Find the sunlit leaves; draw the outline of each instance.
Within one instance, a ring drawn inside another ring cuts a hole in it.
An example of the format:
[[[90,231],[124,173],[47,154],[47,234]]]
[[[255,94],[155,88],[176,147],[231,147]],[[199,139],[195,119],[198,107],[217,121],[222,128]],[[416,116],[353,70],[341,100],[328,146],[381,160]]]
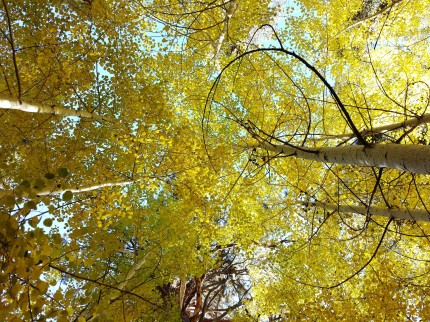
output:
[[[259,317],[298,320],[385,320],[428,319],[428,285],[427,224],[395,220],[387,226],[387,219],[319,209],[317,201],[338,205],[380,206],[389,209],[428,209],[429,183],[426,177],[396,171],[331,165],[277,155],[263,149],[247,149],[247,145],[263,141],[311,148],[361,143],[347,134],[352,131],[327,89],[300,61],[273,51],[257,52],[241,56],[246,50],[277,46],[274,30],[286,49],[295,50],[318,70],[338,94],[357,128],[364,131],[368,143],[427,144],[429,140],[426,123],[413,128],[400,127],[379,134],[370,131],[384,124],[419,118],[428,109],[429,97],[427,4],[399,1],[291,2],[247,1],[181,2],[162,1],[138,2],[101,0],[64,2],[52,0],[43,6],[33,1],[7,1],[10,19],[2,19],[1,96],[67,109],[80,110],[106,117],[111,121],[2,110],[0,136],[0,227],[1,287],[0,320],[123,320],[174,321],[181,315],[189,319],[198,305],[192,301],[179,312],[180,285],[185,278],[190,291],[197,277],[212,275],[221,262],[217,254],[236,249],[231,255],[243,260],[243,274],[252,276],[252,300],[248,297],[236,319],[244,322]],[[237,287],[232,272],[215,281]],[[215,85],[217,71],[237,57]],[[226,287],[222,302],[230,302],[234,289]],[[259,25],[279,20],[275,30]],[[215,310],[198,319],[215,318]]]

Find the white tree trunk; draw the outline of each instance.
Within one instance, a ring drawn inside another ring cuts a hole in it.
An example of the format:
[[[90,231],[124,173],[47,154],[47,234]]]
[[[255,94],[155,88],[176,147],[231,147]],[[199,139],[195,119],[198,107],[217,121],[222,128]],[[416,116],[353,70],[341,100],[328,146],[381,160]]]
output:
[[[78,110],[67,109],[63,107],[57,106],[52,106],[35,105],[23,102],[21,103],[17,101],[10,100],[4,99],[0,99],[0,109],[8,109],[17,110],[25,112],[32,113],[51,114],[63,116],[74,116],[82,118],[88,118],[96,120],[100,120],[112,122],[114,120],[108,117],[101,116],[95,113],[91,113],[86,111]]]
[[[133,278],[137,271],[142,267],[146,260],[146,258],[149,253],[148,251],[144,256],[137,261],[130,269],[126,275],[126,276],[123,281],[119,283],[118,288],[118,289],[123,290],[127,284],[128,281]]]
[[[350,25],[341,32],[351,29],[360,24],[361,24],[366,21],[371,20],[375,18],[383,13],[387,11],[389,12],[394,6],[402,2],[402,0],[392,0],[391,4],[386,6],[372,14],[362,18],[359,20]],[[340,33],[337,34],[337,35],[338,36]]]
[[[298,158],[330,163],[345,164],[353,165],[395,169],[420,174],[430,174],[430,146],[426,145],[381,144],[376,144],[372,146],[368,147],[361,145],[317,148],[311,149],[299,148],[287,145],[276,145],[266,142],[262,142],[248,147],[262,148],[277,153],[294,156]]]
[[[151,250],[148,250],[129,270],[126,275],[123,281],[120,282],[117,286],[117,290],[124,290],[127,285],[128,282],[135,276],[137,272],[143,265],[146,261],[148,255]],[[119,296],[115,293],[111,295],[110,300],[113,300]]]
[[[96,190],[99,189],[106,187],[126,186],[136,182],[137,180],[133,181],[111,182],[106,182],[97,184],[90,186],[79,188],[72,189],[52,190],[46,190],[38,192],[36,193],[40,196],[47,195],[56,195],[61,194],[67,191],[71,191],[73,193],[78,193]]]
[[[93,185],[79,188],[67,188],[56,190],[47,189],[39,191],[34,191],[38,196],[57,195],[63,194],[67,191],[71,191],[73,193],[79,193],[96,190],[102,188],[107,187],[126,186],[142,180],[140,178],[139,180],[129,181],[124,181],[114,182],[116,181],[99,183]],[[0,198],[7,195],[13,195],[15,191],[9,190],[0,190]],[[28,192],[23,194],[24,197],[28,196]]]
[[[185,293],[186,289],[186,285],[187,281],[185,275],[182,275],[180,279],[180,284],[179,299],[180,311],[182,311],[184,303]]]
[[[221,50],[223,44],[227,35],[228,31],[228,25],[234,13],[237,8],[237,5],[236,0],[231,0],[226,6],[226,10],[223,29],[218,38],[217,42],[213,44],[214,48],[214,57],[215,65],[218,66],[219,64],[219,57]]]
[[[427,113],[418,118],[414,118],[401,122],[393,123],[377,127],[374,127],[368,130],[364,130],[360,132],[363,135],[368,135],[382,133],[399,129],[403,128],[407,128],[415,126],[422,124],[430,123],[430,113]],[[343,134],[331,135],[326,135],[313,139],[315,141],[323,141],[333,139],[346,139],[356,137],[355,133],[347,133]]]
[[[350,205],[340,205],[328,203],[324,203],[319,201],[315,201],[313,202],[301,202],[302,206],[307,204],[313,206],[329,211],[336,211],[347,214],[350,213],[350,214],[369,215],[384,216],[389,218],[402,219],[417,221],[423,221],[430,222],[430,214],[428,211],[420,209],[395,208],[379,207],[372,206],[370,207]]]

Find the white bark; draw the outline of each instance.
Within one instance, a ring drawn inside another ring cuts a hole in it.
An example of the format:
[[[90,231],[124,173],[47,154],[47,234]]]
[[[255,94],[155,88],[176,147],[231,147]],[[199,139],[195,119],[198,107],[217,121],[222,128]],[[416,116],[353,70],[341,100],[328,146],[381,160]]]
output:
[[[119,283],[116,290],[124,290],[128,282],[134,277],[137,272],[143,265],[146,261],[146,259],[150,251],[148,251],[130,268],[123,281]],[[115,293],[111,295],[110,300],[113,300],[118,297]]]
[[[106,182],[97,184],[90,186],[79,188],[71,189],[53,190],[46,190],[37,192],[38,196],[49,195],[56,195],[61,194],[67,191],[71,191],[73,193],[78,193],[96,190],[106,187],[126,186],[136,182],[137,181],[127,181],[117,182],[113,181],[115,182]]]
[[[87,118],[96,120],[100,120],[112,122],[114,120],[108,117],[101,116],[95,113],[91,113],[86,111],[78,110],[67,109],[63,107],[57,106],[53,106],[35,105],[23,102],[21,103],[17,101],[10,100],[4,99],[0,99],[0,109],[4,109],[17,110],[25,112],[32,113],[51,114],[63,116],[73,116],[83,118]]]
[[[258,144],[249,146],[261,148],[277,153],[294,156],[298,158],[330,163],[345,164],[353,165],[395,169],[420,174],[430,174],[430,146],[426,145],[381,144],[376,144],[372,146],[368,147],[361,145],[333,147],[328,147],[309,149],[303,149],[286,145],[274,145],[267,142],[263,142]]]
[[[127,186],[141,180],[135,180],[133,181],[126,181],[114,182],[116,181],[99,183],[93,185],[80,188],[67,188],[56,190],[47,189],[39,191],[34,191],[38,196],[57,195],[63,194],[67,191],[71,191],[73,193],[79,193],[96,190],[106,187]],[[9,190],[0,190],[0,198],[7,195],[13,195],[15,191]],[[23,196],[28,196],[28,193],[24,193]]]
[[[324,209],[328,211],[337,211],[343,213],[347,213],[363,215],[369,215],[384,216],[390,218],[430,222],[430,215],[428,211],[420,209],[395,208],[379,207],[372,206],[370,207],[350,205],[340,205],[320,202],[319,200],[314,202],[309,202],[309,205]],[[306,204],[306,202],[302,202],[301,204]]]
[[[127,274],[125,278],[117,287],[118,289],[123,290],[125,287],[128,281],[133,278],[137,271],[142,267],[146,260],[146,258],[149,253],[148,251],[144,256],[131,267]]]
[[[377,17],[383,13],[392,9],[393,7],[402,2],[402,0],[393,0],[391,4],[379,10],[373,14],[364,17],[350,25],[345,29],[342,31],[345,31],[355,27],[365,22],[366,21],[375,19]]]
[[[362,18],[356,21],[347,26],[332,37],[330,41],[336,38],[343,33],[352,29],[361,24],[365,23],[366,21],[370,21],[375,19],[380,15],[385,12],[389,10],[391,11],[394,7],[401,3],[402,3],[403,0],[393,0],[391,4],[383,8],[372,14]],[[327,42],[323,41],[318,47],[319,48],[324,44],[325,46]]]
[[[216,43],[214,43],[214,57],[215,65],[218,66],[219,64],[219,55],[226,36],[227,36],[228,30],[228,25],[234,13],[237,8],[237,5],[236,0],[231,0],[226,6],[226,10],[223,29]]]
[[[179,300],[180,310],[184,309],[183,308],[185,295],[186,287],[186,283],[187,281],[185,275],[182,275],[180,279],[180,283]]]
[[[407,128],[419,125],[421,124],[430,123],[430,113],[427,113],[418,118],[413,118],[405,121],[394,123],[389,124],[372,128],[368,130],[364,130],[360,132],[362,135],[373,134],[383,133],[388,131],[392,131],[403,128]],[[352,138],[356,136],[354,133],[344,133],[346,134],[329,135],[325,135],[312,140],[316,141],[322,141],[332,139],[345,139]]]

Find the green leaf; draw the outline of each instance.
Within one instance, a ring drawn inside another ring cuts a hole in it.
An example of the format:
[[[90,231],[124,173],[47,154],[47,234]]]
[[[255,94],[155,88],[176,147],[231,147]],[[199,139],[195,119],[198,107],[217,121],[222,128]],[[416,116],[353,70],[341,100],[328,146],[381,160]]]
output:
[[[54,296],[54,300],[59,301],[63,299],[63,295],[61,291],[59,290],[61,289],[58,290],[55,292],[53,298]]]
[[[34,189],[38,190],[43,189],[46,185],[45,181],[41,178],[39,178],[35,180]]]
[[[15,200],[14,196],[10,195],[8,195],[4,197],[3,200],[4,203],[7,207],[12,208],[15,206]]]
[[[47,173],[46,172],[45,177],[46,179],[51,180],[55,178],[55,174],[53,173],[49,173],[51,172]]]
[[[72,200],[73,196],[73,193],[69,190],[65,192],[62,197],[62,200],[67,202],[68,201]]]
[[[63,178],[66,178],[69,174],[69,173],[67,169],[68,168],[60,168],[58,171],[58,175]]]
[[[29,220],[29,224],[32,228],[36,228],[39,222],[39,219],[37,217],[33,217]]]
[[[41,280],[37,283],[37,286],[39,290],[42,294],[45,294],[49,286],[50,285],[46,282]]]
[[[27,202],[26,203],[25,205],[29,208],[32,209],[37,210],[37,206],[35,202],[31,200]]]
[[[30,188],[31,187],[31,183],[27,180],[23,180],[20,185],[26,188]]]
[[[43,222],[43,225],[47,227],[51,227],[53,222],[54,221],[50,218],[46,218]]]

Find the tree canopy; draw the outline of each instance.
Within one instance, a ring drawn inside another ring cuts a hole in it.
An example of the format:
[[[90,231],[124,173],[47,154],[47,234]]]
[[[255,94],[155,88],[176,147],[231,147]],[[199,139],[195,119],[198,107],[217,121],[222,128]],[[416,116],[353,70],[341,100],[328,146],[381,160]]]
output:
[[[295,1],[212,0],[208,1],[124,0],[2,0],[0,27],[0,267],[0,321],[317,321],[424,321],[430,319],[430,261],[428,257],[430,230],[430,111],[430,2],[397,0]]]

